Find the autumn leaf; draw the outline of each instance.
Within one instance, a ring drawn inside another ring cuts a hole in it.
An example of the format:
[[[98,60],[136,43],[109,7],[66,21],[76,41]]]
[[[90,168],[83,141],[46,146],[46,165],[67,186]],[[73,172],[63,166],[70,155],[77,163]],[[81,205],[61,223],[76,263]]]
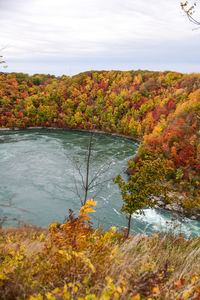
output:
[[[179,280],[174,283],[174,287],[177,289],[181,288],[184,284],[185,280],[182,278],[179,279]]]
[[[131,300],[140,300],[141,298],[139,293],[136,295],[131,297]]]
[[[155,287],[153,287],[152,292],[152,294],[157,294],[159,291],[159,287],[157,286]]]
[[[191,295],[193,293],[193,289],[188,289],[190,290],[185,290],[182,295],[182,299],[188,299]]]

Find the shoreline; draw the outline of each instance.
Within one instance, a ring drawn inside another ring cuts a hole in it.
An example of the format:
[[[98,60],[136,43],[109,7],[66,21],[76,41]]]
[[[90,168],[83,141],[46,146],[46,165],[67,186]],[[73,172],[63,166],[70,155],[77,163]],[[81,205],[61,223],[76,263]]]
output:
[[[187,210],[182,207],[178,201],[174,201],[173,203],[166,203],[162,200],[162,196],[158,197],[153,197],[155,205],[155,207],[153,208],[160,210],[164,210],[172,213],[176,216],[174,217],[178,217],[182,219],[187,218],[193,221],[200,221],[200,209],[196,208],[190,209],[192,210]],[[182,197],[180,194],[179,199],[183,198]]]
[[[139,144],[143,141],[138,139],[137,139],[133,137],[125,135],[119,133],[107,132],[95,129],[91,130],[83,129],[65,128],[49,127],[43,127],[38,126],[36,127],[18,128],[6,128],[0,127],[0,131],[17,131],[34,130],[54,130],[72,131],[88,132],[93,133],[105,134],[113,136],[120,137],[127,139],[132,140],[138,143]]]

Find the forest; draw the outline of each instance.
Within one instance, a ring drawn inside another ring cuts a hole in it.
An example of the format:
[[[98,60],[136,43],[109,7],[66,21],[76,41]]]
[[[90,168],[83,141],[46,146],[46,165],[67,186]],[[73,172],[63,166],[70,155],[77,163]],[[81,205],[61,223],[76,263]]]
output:
[[[168,167],[165,173],[165,182],[171,196],[164,199],[165,204],[176,203],[185,214],[200,216],[200,106],[200,74],[184,74],[167,71],[163,72],[139,71],[94,71],[86,72],[70,77],[64,75],[60,77],[50,75],[36,74],[31,76],[21,73],[0,73],[0,120],[1,128],[18,128],[23,129],[32,127],[55,128],[102,131],[108,133],[113,133],[137,139],[140,143],[140,148],[137,155],[129,162],[128,173],[133,176],[136,168],[146,160],[155,160],[159,157]]]

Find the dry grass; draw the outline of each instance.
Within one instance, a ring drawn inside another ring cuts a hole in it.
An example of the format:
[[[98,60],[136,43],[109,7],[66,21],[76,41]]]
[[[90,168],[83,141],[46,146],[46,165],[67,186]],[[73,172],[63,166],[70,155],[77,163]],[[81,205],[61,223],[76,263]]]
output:
[[[16,252],[20,250],[20,248],[23,248],[26,255],[33,255],[43,250],[44,244],[44,240],[47,240],[48,233],[48,229],[46,228],[41,228],[34,226],[30,225],[26,225],[26,226],[19,227],[19,228],[7,227],[0,231],[0,235],[1,239],[7,241],[4,245],[4,250],[5,252],[14,251]],[[40,236],[43,235],[42,237]]]
[[[153,235],[155,237],[141,236],[130,237],[128,241],[122,243],[122,236],[112,229],[108,232],[92,231],[84,227],[84,235],[79,228],[69,231],[53,226],[50,233],[45,229],[33,227],[25,227],[17,229],[7,228],[2,230],[0,236],[0,299],[51,299],[73,299],[88,300],[131,299],[135,300],[142,299],[200,299],[200,237],[188,241],[184,240],[182,236],[176,237]]]
[[[191,297],[191,299],[200,299],[199,289],[200,281],[199,277],[200,269],[200,239],[198,238],[188,241],[185,240],[181,237],[176,238],[167,236],[160,238],[156,236],[155,238],[137,236],[132,238],[119,249],[121,253],[121,264],[114,263],[110,272],[110,276],[114,278],[119,274],[124,278],[128,278],[129,291],[130,289],[134,295],[135,294],[139,293],[141,297],[147,298],[153,291],[157,291],[154,296],[155,298],[162,299],[187,299]],[[162,279],[160,283],[158,279]],[[125,294],[123,299],[126,299]]]

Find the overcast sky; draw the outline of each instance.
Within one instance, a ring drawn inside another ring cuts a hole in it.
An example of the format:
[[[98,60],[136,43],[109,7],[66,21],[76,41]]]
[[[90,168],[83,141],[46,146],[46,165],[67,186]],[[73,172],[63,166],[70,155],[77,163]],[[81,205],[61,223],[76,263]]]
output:
[[[187,73],[200,72],[200,30],[193,30],[196,26],[191,24],[181,10],[179,0],[75,0],[0,0],[0,26],[1,30],[0,43],[1,53],[7,61],[8,67],[6,71],[24,72],[29,74],[40,73],[60,75],[64,74],[71,75],[88,70],[134,70],[139,69],[162,70],[173,70]]]

